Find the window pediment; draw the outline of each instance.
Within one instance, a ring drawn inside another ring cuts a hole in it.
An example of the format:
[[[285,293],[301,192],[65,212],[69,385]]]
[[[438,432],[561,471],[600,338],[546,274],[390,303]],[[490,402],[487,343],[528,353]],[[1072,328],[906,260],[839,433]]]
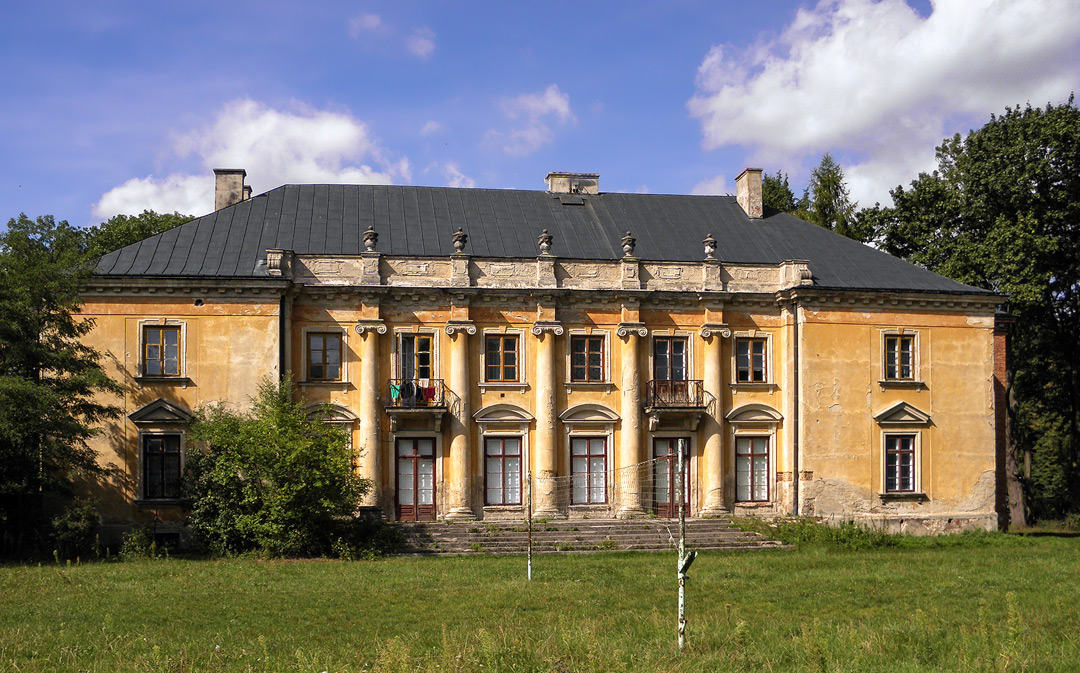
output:
[[[528,411],[517,406],[509,404],[496,404],[485,407],[473,414],[473,419],[478,423],[527,423],[535,419]]]
[[[129,414],[129,419],[138,426],[153,426],[175,424],[189,424],[192,419],[192,414],[178,405],[160,398]]]
[[[603,425],[610,426],[620,420],[620,416],[615,412],[599,404],[583,403],[569,408],[559,415],[560,420],[566,425]]]
[[[768,423],[773,424],[778,423],[783,420],[783,416],[776,410],[764,404],[756,403],[748,403],[732,409],[726,414],[725,419],[731,423]]]
[[[325,422],[339,422],[343,423],[357,420],[357,416],[346,407],[336,404],[311,404],[306,408],[308,419],[314,419],[321,420]]]
[[[874,417],[878,424],[882,426],[909,425],[928,425],[931,421],[930,415],[920,410],[907,402],[899,402],[878,413]]]

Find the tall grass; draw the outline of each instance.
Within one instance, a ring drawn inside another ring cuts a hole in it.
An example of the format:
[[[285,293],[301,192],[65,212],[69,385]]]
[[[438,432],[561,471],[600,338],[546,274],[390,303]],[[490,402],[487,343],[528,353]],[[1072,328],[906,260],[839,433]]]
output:
[[[372,561],[156,560],[65,565],[0,567],[0,671],[368,671],[875,671],[1074,671],[1080,667],[1080,540],[1040,538],[1023,542],[905,548],[893,545],[857,550],[811,544],[794,551],[739,553],[702,552],[692,569],[688,586],[688,649],[680,655],[675,648],[675,559],[673,554],[607,554],[538,557],[533,582],[528,582],[521,557],[390,558]]]

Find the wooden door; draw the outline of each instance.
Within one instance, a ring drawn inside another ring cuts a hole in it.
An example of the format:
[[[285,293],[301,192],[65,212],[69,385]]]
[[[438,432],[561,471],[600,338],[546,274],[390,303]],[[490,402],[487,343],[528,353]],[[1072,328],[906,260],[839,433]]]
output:
[[[435,473],[434,438],[398,438],[396,443],[397,461],[397,520],[408,521],[433,521],[436,515],[435,498]]]
[[[689,447],[689,440],[685,438],[654,438],[654,487],[653,511],[658,517],[673,518],[678,516],[677,493],[676,481],[678,457],[677,449],[680,442]],[[688,516],[690,511],[689,455],[684,455],[683,490],[683,509]]]

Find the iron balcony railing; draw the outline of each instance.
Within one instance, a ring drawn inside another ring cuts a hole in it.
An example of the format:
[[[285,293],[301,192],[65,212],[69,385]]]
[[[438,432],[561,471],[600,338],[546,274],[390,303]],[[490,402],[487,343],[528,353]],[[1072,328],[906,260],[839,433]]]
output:
[[[662,380],[652,380],[647,382],[645,406],[652,408],[699,408],[708,406],[702,380],[686,380],[682,381]]]
[[[397,408],[435,408],[446,407],[446,390],[443,379],[392,379],[388,381],[389,406]]]

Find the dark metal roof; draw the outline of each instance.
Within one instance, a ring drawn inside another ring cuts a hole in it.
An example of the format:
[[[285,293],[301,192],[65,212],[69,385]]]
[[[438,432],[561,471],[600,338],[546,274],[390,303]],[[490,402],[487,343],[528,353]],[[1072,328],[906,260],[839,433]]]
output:
[[[752,221],[731,196],[648,195],[609,193],[581,196],[579,204],[544,191],[465,189],[430,187],[359,185],[285,185],[103,256],[96,274],[111,276],[266,277],[264,262],[266,249],[287,249],[299,254],[354,255],[363,251],[362,232],[372,224],[379,235],[377,250],[389,255],[446,256],[454,252],[451,235],[459,226],[470,236],[464,252],[475,256],[525,258],[538,255],[537,237],[545,227],[554,238],[552,255],[580,259],[615,259],[622,256],[621,239],[628,230],[637,238],[636,256],[644,260],[694,261],[703,259],[702,238],[711,233],[718,242],[716,257],[725,262],[774,264],[788,259],[808,260],[817,287],[979,293],[986,292],[951,280],[787,214],[774,214]]]

